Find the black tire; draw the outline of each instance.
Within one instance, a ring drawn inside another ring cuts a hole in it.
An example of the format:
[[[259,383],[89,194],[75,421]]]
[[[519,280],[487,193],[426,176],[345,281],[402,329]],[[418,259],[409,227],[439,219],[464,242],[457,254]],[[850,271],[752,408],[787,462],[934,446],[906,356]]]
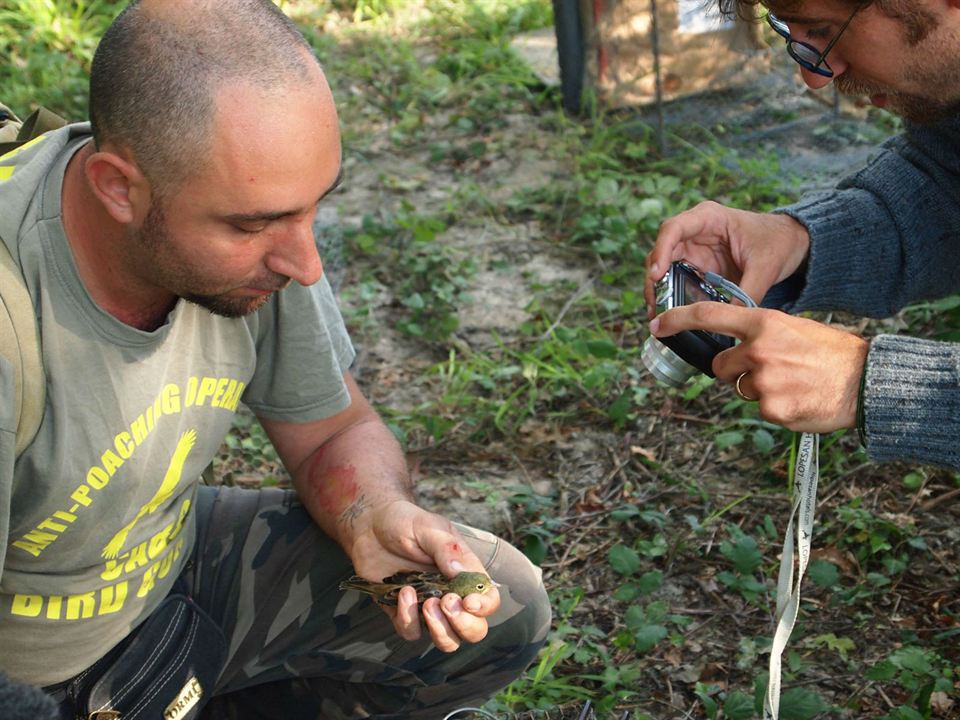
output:
[[[567,112],[575,115],[581,112],[585,67],[585,46],[579,8],[579,0],[553,0],[554,17],[561,85],[562,105]]]

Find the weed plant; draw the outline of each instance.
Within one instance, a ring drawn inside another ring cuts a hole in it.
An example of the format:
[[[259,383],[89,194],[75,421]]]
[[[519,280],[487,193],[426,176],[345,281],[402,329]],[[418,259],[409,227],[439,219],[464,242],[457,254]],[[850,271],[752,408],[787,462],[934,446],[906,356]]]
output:
[[[42,105],[70,120],[86,119],[88,74],[94,51],[100,36],[114,16],[125,3],[120,0],[5,0],[0,6],[0,86],[3,90],[3,102],[24,118],[38,105]]]

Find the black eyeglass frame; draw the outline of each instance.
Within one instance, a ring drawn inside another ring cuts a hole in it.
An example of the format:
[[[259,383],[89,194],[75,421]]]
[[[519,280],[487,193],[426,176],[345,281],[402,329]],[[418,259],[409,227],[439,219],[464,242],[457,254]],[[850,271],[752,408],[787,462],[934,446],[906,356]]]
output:
[[[805,42],[793,39],[787,24],[768,11],[766,18],[768,23],[775,32],[785,39],[788,53],[794,61],[807,70],[823,77],[832,78],[834,73],[826,61],[826,57],[838,41],[855,16],[866,5],[860,4],[852,13],[822,51]],[[808,58],[803,56],[809,54]]]

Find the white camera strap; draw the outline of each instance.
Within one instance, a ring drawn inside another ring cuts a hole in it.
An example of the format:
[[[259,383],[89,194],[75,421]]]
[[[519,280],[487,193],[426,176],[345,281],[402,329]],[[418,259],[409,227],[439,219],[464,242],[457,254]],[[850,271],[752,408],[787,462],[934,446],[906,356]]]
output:
[[[794,627],[799,609],[801,582],[809,562],[819,475],[819,433],[801,433],[798,446],[794,471],[794,495],[791,512],[785,536],[778,578],[776,620],[777,624],[771,648],[768,687],[764,702],[764,720],[778,720],[779,710],[782,655]],[[724,289],[749,307],[757,307],[755,301],[734,283],[712,272],[705,272],[704,276],[709,282]],[[795,552],[793,534],[794,521],[798,513],[796,548]],[[796,580],[794,584],[794,558],[796,554]]]
[[[791,513],[786,531],[778,577],[776,618],[777,624],[772,644],[769,662],[769,678],[763,713],[764,720],[777,720],[779,712],[782,655],[794,627],[799,609],[801,582],[810,558],[819,471],[819,434],[802,432],[797,452],[794,474],[794,495]],[[796,554],[794,546],[793,526],[799,511],[796,532]],[[796,569],[796,581],[794,584],[794,559],[795,553],[797,558]]]

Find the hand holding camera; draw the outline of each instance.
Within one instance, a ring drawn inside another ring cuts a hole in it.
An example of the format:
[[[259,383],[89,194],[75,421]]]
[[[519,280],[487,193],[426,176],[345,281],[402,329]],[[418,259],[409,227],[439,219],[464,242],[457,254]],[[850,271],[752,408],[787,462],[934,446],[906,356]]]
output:
[[[662,383],[679,388],[691,377],[699,372],[714,377],[712,363],[717,354],[734,346],[735,338],[703,329],[690,329],[659,338],[652,335],[645,341],[641,358],[648,370]],[[735,286],[719,276],[711,275],[712,284],[699,269],[683,260],[672,263],[666,274],[655,286],[657,314],[678,307],[704,301],[730,303],[727,297],[720,292],[721,286],[752,307],[754,302]]]
[[[759,400],[761,417],[795,431],[826,432],[855,426],[858,389],[869,345],[864,338],[809,319],[792,316],[780,311],[735,305],[720,296],[725,280],[711,273],[699,275],[691,264],[679,260],[658,285],[660,303],[642,356],[645,364],[657,378],[676,388],[698,372],[704,363],[719,380],[738,384],[742,395]]]
[[[727,279],[736,282],[745,293],[759,302],[773,285],[793,275],[806,259],[809,248],[809,235],[801,224],[788,215],[759,213],[730,208],[708,201],[666,220],[661,226],[655,246],[647,257],[647,274],[645,296],[649,311],[649,319],[653,318],[656,301],[655,283],[660,280],[672,261],[683,258],[689,263],[704,270],[712,270]]]

